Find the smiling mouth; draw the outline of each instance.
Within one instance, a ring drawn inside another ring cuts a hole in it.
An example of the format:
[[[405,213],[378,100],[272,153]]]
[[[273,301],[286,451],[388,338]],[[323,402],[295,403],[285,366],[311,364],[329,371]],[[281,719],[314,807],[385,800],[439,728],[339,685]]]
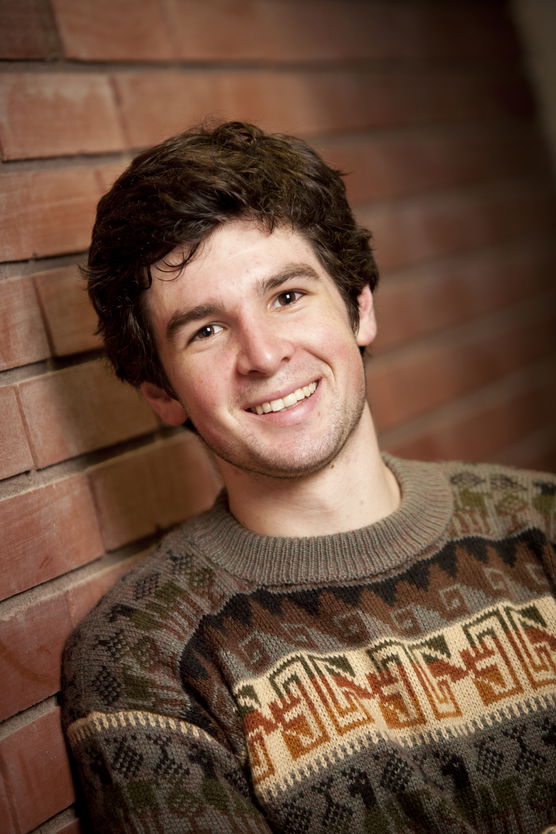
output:
[[[310,397],[315,392],[318,383],[315,381],[310,384],[297,389],[284,397],[269,401],[263,402],[247,410],[260,415],[273,412],[276,413],[293,407],[300,401]]]

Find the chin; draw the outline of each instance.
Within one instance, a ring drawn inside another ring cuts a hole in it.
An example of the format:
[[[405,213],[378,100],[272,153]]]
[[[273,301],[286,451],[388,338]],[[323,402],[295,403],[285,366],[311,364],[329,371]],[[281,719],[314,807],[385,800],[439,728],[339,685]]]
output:
[[[346,440],[331,450],[320,450],[320,453],[303,456],[294,452],[290,455],[279,457],[258,457],[254,456],[249,459],[242,460],[233,454],[225,455],[221,453],[217,455],[224,461],[239,470],[252,474],[264,477],[287,480],[293,480],[317,474],[329,466],[336,458],[344,446]]]

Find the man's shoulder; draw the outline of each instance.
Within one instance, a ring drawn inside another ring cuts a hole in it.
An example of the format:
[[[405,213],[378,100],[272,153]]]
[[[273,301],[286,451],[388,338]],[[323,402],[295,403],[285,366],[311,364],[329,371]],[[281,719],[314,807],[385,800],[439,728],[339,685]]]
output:
[[[200,516],[179,526],[163,537],[153,552],[144,557],[107,592],[73,632],[66,645],[63,662],[65,683],[80,690],[96,690],[107,707],[113,690],[115,695],[125,676],[145,677],[144,669],[151,667],[159,677],[176,669],[185,645],[193,638],[203,617],[218,609],[233,589],[228,587],[228,580],[220,576],[221,570],[213,565],[203,552],[199,524]],[[87,678],[87,688],[79,682]]]
[[[485,495],[491,495],[496,498],[501,494],[519,494],[524,498],[528,496],[532,498],[538,495],[556,495],[556,475],[545,471],[521,468],[514,466],[495,463],[468,462],[462,461],[445,461],[436,463],[450,483],[452,490],[458,493],[466,490],[477,491]]]
[[[514,534],[521,528],[533,528],[542,530],[550,538],[554,538],[556,521],[556,475],[548,472],[525,469],[494,463],[474,463],[451,461],[436,464],[449,482],[454,498],[454,511],[456,519],[474,515],[488,521],[499,534]]]
[[[192,590],[198,597],[207,589],[211,579],[212,569],[203,552],[202,543],[197,533],[198,516],[174,528],[163,536],[151,552],[139,559],[103,596],[82,623],[94,622],[97,626],[104,621],[113,622],[125,608],[152,608],[154,604],[172,598],[172,592],[178,594],[185,590]]]

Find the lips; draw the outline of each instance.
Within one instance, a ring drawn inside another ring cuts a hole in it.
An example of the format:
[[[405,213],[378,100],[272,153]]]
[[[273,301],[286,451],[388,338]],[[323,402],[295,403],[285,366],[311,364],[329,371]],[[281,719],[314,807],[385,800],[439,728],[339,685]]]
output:
[[[308,398],[314,393],[317,387],[317,382],[315,381],[305,386],[296,389],[283,397],[268,401],[263,402],[256,405],[248,410],[259,415],[266,414],[272,412],[276,413],[292,407],[302,400]]]

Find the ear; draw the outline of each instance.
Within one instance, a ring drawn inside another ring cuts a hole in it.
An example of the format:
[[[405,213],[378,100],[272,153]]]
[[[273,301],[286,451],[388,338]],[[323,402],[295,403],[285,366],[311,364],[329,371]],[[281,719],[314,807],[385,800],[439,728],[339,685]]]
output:
[[[141,392],[156,414],[166,423],[170,425],[177,426],[181,425],[187,420],[187,415],[181,404],[175,399],[170,396],[165,390],[150,382],[145,382],[140,385]]]
[[[374,308],[373,296],[370,287],[366,285],[358,297],[359,317],[359,322],[356,334],[357,344],[362,347],[370,345],[374,341],[377,330]]]

